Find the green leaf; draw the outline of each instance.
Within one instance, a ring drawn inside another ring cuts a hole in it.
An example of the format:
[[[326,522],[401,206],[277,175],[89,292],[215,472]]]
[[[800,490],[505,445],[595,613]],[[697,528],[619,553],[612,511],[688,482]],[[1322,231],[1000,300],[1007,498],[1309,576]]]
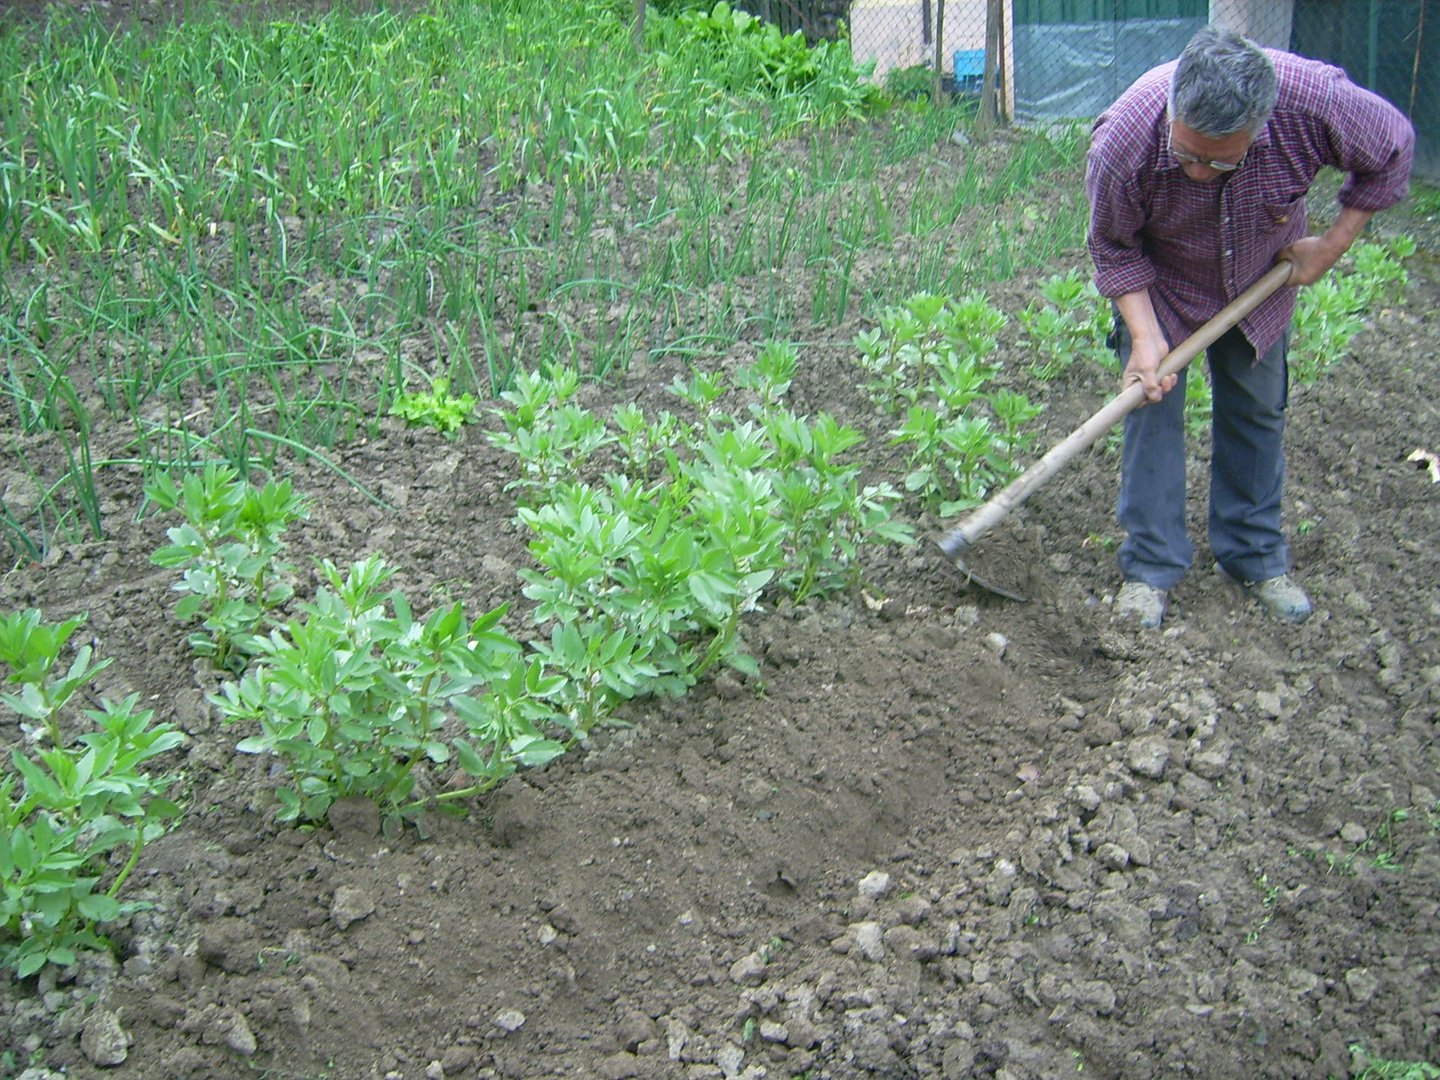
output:
[[[108,895],[101,893],[92,893],[80,898],[77,907],[80,913],[85,919],[96,922],[103,922],[113,920],[121,914],[121,905]]]
[[[479,777],[486,775],[489,771],[487,765],[474,748],[468,741],[458,738],[451,741],[456,752],[458,764],[463,771],[470,776]]]

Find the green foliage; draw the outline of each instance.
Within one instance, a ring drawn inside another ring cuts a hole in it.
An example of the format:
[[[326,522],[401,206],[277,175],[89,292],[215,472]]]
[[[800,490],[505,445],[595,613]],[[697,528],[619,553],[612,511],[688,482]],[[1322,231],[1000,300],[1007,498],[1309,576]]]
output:
[[[1213,411],[1213,400],[1207,372],[1199,365],[1191,364],[1186,372],[1185,393],[1184,422],[1188,437],[1194,440],[1202,439],[1210,430]]]
[[[978,293],[957,300],[922,292],[881,313],[878,328],[861,333],[855,340],[869,393],[881,408],[902,420],[891,433],[891,442],[906,448],[908,472],[903,485],[943,518],[979,505],[993,487],[1018,473],[1017,460],[1032,440],[1024,428],[1040,411],[1020,394],[993,392],[988,388],[998,369],[985,361],[994,352],[1007,316]]]
[[[270,481],[257,490],[228,466],[210,463],[201,473],[185,475],[178,488],[167,473],[156,474],[144,486],[145,495],[162,509],[181,513],[185,523],[167,530],[168,543],[151,556],[154,564],[183,570],[175,590],[185,594],[173,609],[182,624],[200,620],[202,629],[191,635],[190,643],[197,655],[209,657],[218,668],[239,671],[256,648],[255,642],[279,608],[293,597],[294,568],[280,559],[285,528],[309,515],[305,501],[294,493],[289,481]]]
[[[543,373],[538,371],[518,373],[510,389],[500,394],[507,407],[493,410],[503,423],[504,432],[490,435],[491,443],[519,457],[523,470],[521,477],[507,486],[543,492],[573,476],[599,450],[613,439],[601,419],[571,402],[580,385],[578,372],[555,365]]]
[[[391,412],[412,424],[432,427],[447,436],[453,436],[464,424],[473,420],[476,400],[473,394],[465,393],[457,397],[449,394],[449,379],[437,376],[429,391],[403,393],[394,403]]]
[[[647,21],[647,29],[659,51],[661,68],[673,72],[689,72],[696,78],[732,92],[750,92],[774,98],[803,93],[813,96],[819,120],[831,122],[861,115],[884,104],[885,94],[868,80],[874,65],[855,66],[847,38],[808,45],[801,31],[785,35],[776,26],[720,0],[709,10],[688,10],[671,17],[661,16]]]
[[[1040,288],[1042,299],[1029,305],[1019,316],[1029,349],[1033,354],[1029,370],[1041,381],[1057,379],[1077,361],[1095,362],[1108,369],[1115,366],[1114,353],[1106,344],[1113,320],[1110,303],[1101,299],[1093,282],[1077,270],[1067,274],[1050,277]]]
[[[885,88],[894,98],[909,99],[928,99],[932,91],[934,76],[933,67],[924,63],[903,67],[893,67],[885,73]]]
[[[43,724],[26,732],[32,741],[50,743],[31,752],[12,749],[9,769],[0,780],[0,963],[24,978],[48,964],[71,965],[81,950],[107,948],[96,924],[118,920],[144,905],[117,900],[146,843],[163,833],[181,811],[166,795],[175,779],[148,774],[143,765],[181,743],[183,736],[168,725],[152,725],[152,711],[137,709],[138,694],[75,714],[69,703],[110,661],[92,662],[88,645],[61,674],[61,652],[84,618],[48,626],[39,611],[32,610],[0,618],[0,660],[9,671],[6,682],[20,685],[21,693],[0,698],[23,717]],[[122,865],[104,889],[112,852],[124,855]],[[62,716],[68,727],[89,721],[73,740],[62,736]]]
[[[771,588],[798,600],[848,587],[859,581],[859,555],[866,544],[912,541],[909,528],[891,518],[899,494],[887,485],[861,486],[858,467],[841,460],[861,437],[829,416],[803,417],[786,408],[783,401],[799,362],[794,346],[772,341],[729,383],[718,375],[700,371],[668,388],[698,419],[684,419],[668,410],[651,417],[634,404],[614,410],[611,425],[572,404],[572,379],[561,372],[521,378],[493,441],[521,458],[524,475],[520,519],[535,535],[530,548],[539,568],[522,572],[538,624],[551,626],[549,641],[536,644],[550,665],[569,676],[572,723],[580,734],[641,693],[680,693],[717,664],[756,672],[739,639],[741,622]],[[613,444],[618,456],[601,484],[584,478],[592,452]],[[722,404],[737,392],[747,396],[749,420],[727,413]],[[583,438],[544,438],[539,433],[558,429],[583,433]]]
[[[319,821],[337,799],[355,795],[375,800],[390,827],[428,805],[440,805],[487,790],[511,775],[517,766],[543,764],[565,749],[541,730],[556,716],[549,701],[561,692],[565,680],[546,675],[539,660],[526,661],[521,646],[499,627],[506,608],[497,608],[467,625],[460,602],[439,609],[423,622],[415,618],[403,592],[383,591],[395,571],[376,555],[342,572],[328,561],[322,566],[326,580],[313,603],[301,604],[302,615],[257,641],[257,660],[238,683],[228,682],[212,700],[228,720],[252,722],[260,730],[236,744],[241,752],[274,754],[286,765],[292,784],[277,791],[280,821]],[[416,771],[423,762],[443,767],[453,760],[471,782],[440,794],[416,795]]]
[[[1398,301],[1408,286],[1408,273],[1402,264],[1417,250],[1413,239],[1400,235],[1383,244],[1365,241],[1355,245],[1341,264],[1298,296],[1289,349],[1289,366],[1298,383],[1311,385],[1347,356],[1352,340],[1365,329],[1365,314],[1376,306]]]
[[[91,645],[82,645],[63,674],[56,670],[67,642],[86,621],[84,617],[75,617],[55,625],[46,624],[40,611],[32,609],[0,617],[0,663],[11,671],[4,682],[19,685],[20,694],[0,694],[0,701],[22,717],[22,731],[30,739],[47,739],[53,747],[66,743],[60,724],[71,698],[84,686],[112,663],[112,659],[95,660]]]
[[[1389,1059],[1373,1055],[1360,1042],[1349,1044],[1348,1048],[1352,1056],[1351,1074],[1354,1080],[1440,1080],[1440,1065],[1423,1061],[1405,1061]]]

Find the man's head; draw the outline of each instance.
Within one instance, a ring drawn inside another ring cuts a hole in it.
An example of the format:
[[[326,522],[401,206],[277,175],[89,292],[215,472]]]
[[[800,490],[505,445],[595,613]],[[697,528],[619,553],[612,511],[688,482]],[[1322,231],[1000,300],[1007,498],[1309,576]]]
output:
[[[1170,148],[1189,178],[1207,183],[1237,168],[1255,137],[1260,133],[1274,106],[1279,88],[1273,62],[1259,47],[1234,32],[1208,25],[1196,33],[1179,58],[1169,91]]]

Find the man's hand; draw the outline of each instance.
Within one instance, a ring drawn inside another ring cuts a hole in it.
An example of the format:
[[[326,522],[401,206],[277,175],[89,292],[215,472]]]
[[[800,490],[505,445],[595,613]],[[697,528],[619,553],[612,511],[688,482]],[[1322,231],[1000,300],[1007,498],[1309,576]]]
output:
[[[1123,387],[1139,382],[1144,388],[1147,402],[1157,402],[1175,385],[1176,376],[1172,374],[1163,380],[1157,378],[1158,367],[1169,351],[1169,345],[1156,317],[1148,292],[1143,290],[1117,297],[1115,303],[1131,336],[1131,351],[1123,376]]]
[[[1276,259],[1288,259],[1292,264],[1292,272],[1286,284],[1290,286],[1307,286],[1316,283],[1339,259],[1346,249],[1337,250],[1322,236],[1308,236],[1279,251]]]
[[[1142,341],[1133,340],[1130,356],[1123,375],[1123,385],[1128,388],[1132,384],[1137,382],[1143,386],[1147,402],[1157,402],[1176,385],[1177,377],[1174,373],[1161,379],[1157,377],[1158,366],[1170,350],[1163,336]]]
[[[1322,235],[1305,237],[1277,253],[1277,259],[1289,259],[1293,268],[1287,284],[1291,286],[1303,286],[1315,284],[1348,250],[1375,212],[1342,207],[1332,225]]]

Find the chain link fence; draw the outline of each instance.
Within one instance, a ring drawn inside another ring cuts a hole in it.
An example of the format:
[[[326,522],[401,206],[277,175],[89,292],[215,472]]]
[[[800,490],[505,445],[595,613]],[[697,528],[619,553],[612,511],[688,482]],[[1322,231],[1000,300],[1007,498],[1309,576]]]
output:
[[[847,25],[857,61],[874,61],[878,80],[921,67],[933,72],[938,56],[943,83],[954,93],[980,95],[989,66],[996,113],[1014,122],[1041,122],[1092,118],[1144,71],[1177,55],[1194,31],[1209,21],[1228,26],[1262,44],[1329,61],[1343,67],[1354,81],[1381,94],[1412,118],[1419,137],[1417,171],[1432,178],[1440,174],[1440,0],[742,0],[741,6],[791,32],[799,30],[812,39],[832,36]]]

